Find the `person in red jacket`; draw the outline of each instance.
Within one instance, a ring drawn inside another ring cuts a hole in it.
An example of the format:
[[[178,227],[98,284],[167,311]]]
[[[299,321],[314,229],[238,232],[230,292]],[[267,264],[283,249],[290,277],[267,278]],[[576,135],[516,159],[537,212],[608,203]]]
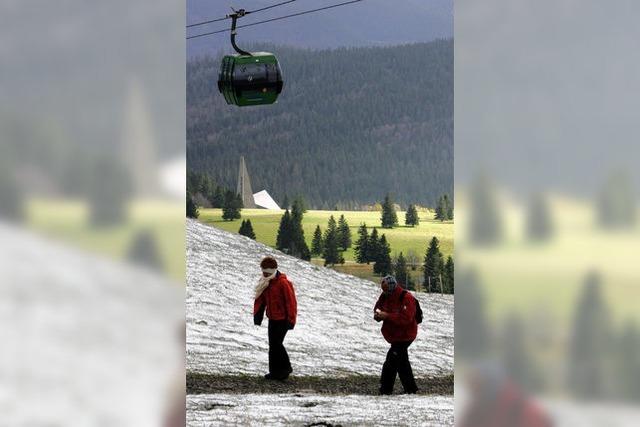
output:
[[[387,276],[382,279],[381,286],[383,292],[376,303],[374,309],[374,320],[383,322],[381,331],[384,338],[391,346],[387,354],[382,370],[380,382],[380,394],[392,394],[396,376],[398,375],[406,394],[415,394],[418,390],[408,356],[408,348],[416,338],[418,326],[415,318],[416,308],[414,297],[408,292],[403,290],[397,283],[393,276]]]
[[[292,371],[289,356],[283,344],[284,339],[288,331],[294,328],[297,316],[297,303],[293,285],[284,274],[278,271],[278,265],[275,258],[267,256],[261,262],[262,275],[255,289],[254,314],[254,324],[261,325],[265,311],[269,320],[268,327],[269,353],[269,373],[265,374],[265,379],[286,380]]]
[[[555,424],[548,413],[513,381],[506,376],[497,365],[484,363],[475,366],[467,375],[467,379],[469,395],[469,400],[460,424],[461,427],[551,427]]]

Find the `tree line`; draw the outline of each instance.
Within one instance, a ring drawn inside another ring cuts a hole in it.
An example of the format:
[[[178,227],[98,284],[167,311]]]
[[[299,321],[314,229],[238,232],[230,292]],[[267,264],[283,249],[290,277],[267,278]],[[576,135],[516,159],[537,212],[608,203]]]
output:
[[[399,222],[394,202],[390,194],[387,194],[384,199],[381,205],[381,224],[382,228],[393,228],[399,225]],[[435,219],[442,221],[453,220],[453,204],[447,193],[439,197],[438,202],[435,208]],[[420,221],[416,205],[410,203],[405,213],[405,225],[413,227],[418,226]]]
[[[366,224],[362,223],[358,230],[358,238],[354,246],[356,262],[360,264],[369,264],[373,262],[373,273],[381,276],[392,274],[409,289],[416,290],[416,284],[408,271],[417,269],[417,264],[412,253],[407,255],[413,258],[409,260],[401,251],[393,260],[391,256],[391,248],[384,234],[380,237],[376,227],[369,233]],[[431,240],[425,254],[422,267],[423,273],[423,289],[428,292],[454,294],[454,261],[450,255],[445,262],[439,247],[439,240],[434,236]]]
[[[197,218],[199,215],[199,208],[222,208],[223,212],[222,218],[227,221],[241,218],[241,211],[243,204],[241,196],[231,190],[217,184],[207,173],[187,171],[186,216],[192,218]]]
[[[286,253],[304,260],[311,260],[311,253],[305,239],[302,223],[303,217],[306,210],[304,203],[301,199],[295,199],[291,207],[291,212],[287,208],[281,219],[277,233],[276,244],[276,249],[280,250]]]

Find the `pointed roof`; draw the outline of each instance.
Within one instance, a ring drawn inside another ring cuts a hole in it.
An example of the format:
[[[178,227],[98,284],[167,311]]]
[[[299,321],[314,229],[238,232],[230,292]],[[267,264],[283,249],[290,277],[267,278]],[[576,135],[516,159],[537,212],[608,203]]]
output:
[[[254,202],[250,179],[249,176],[244,157],[240,156],[240,162],[237,187],[237,194],[241,196],[244,208],[257,208]]]

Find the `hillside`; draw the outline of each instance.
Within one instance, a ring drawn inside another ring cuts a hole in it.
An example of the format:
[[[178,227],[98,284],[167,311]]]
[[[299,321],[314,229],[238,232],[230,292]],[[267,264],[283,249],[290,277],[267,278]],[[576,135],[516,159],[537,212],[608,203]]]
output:
[[[183,325],[183,292],[181,287],[154,273],[79,250],[29,231],[0,222],[0,268],[2,274],[0,321],[5,326],[0,333],[2,345],[2,363],[0,369],[0,406],[2,410],[3,425],[160,425],[167,408],[167,399],[183,371],[183,354],[179,332]]]
[[[209,57],[189,62],[187,66],[187,156],[189,169],[208,173],[220,184],[235,189],[239,156],[245,155],[255,191],[267,188],[276,201],[282,201],[285,195],[303,194],[311,207],[327,209],[340,202],[349,205],[380,201],[387,192],[395,193],[397,202],[404,204],[411,202],[433,206],[439,195],[453,191],[453,40],[439,40],[434,42],[391,47],[361,48],[316,51],[276,46],[260,47],[278,54],[285,77],[285,87],[278,103],[267,107],[239,109],[225,104],[216,87],[219,59]]]
[[[187,371],[214,374],[240,374],[259,375],[264,373],[267,366],[267,351],[266,322],[260,327],[254,326],[252,314],[253,288],[260,273],[258,263],[264,255],[274,255],[279,261],[281,270],[288,275],[295,285],[298,301],[298,324],[285,340],[296,376],[319,376],[378,375],[388,348],[379,331],[380,325],[372,320],[372,307],[379,294],[378,286],[370,282],[313,265],[281,253],[247,238],[188,220],[187,225],[187,291],[186,302],[187,324]],[[447,296],[419,294],[419,298],[425,314],[425,321],[420,325],[419,336],[409,351],[414,371],[418,377],[450,374],[453,370],[453,297]]]

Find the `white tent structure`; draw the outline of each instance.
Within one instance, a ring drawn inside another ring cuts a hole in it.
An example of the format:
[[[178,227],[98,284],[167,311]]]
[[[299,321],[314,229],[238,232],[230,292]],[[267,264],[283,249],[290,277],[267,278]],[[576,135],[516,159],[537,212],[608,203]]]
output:
[[[273,199],[265,189],[259,192],[254,194],[253,195],[254,202],[257,207],[266,209],[271,210],[282,210],[279,206]]]

